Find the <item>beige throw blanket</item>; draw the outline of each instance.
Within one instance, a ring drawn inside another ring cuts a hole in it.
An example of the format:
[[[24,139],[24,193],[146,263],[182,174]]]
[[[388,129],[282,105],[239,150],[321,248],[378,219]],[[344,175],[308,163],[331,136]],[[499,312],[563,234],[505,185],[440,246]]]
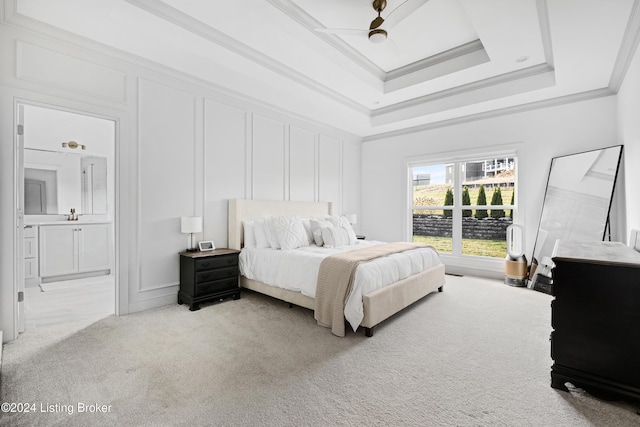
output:
[[[331,327],[333,334],[341,337],[345,335],[344,309],[346,300],[351,291],[356,268],[359,264],[376,258],[417,248],[432,246],[421,243],[398,242],[372,246],[329,256],[322,261],[319,269],[315,300],[315,309],[314,316],[320,326]]]

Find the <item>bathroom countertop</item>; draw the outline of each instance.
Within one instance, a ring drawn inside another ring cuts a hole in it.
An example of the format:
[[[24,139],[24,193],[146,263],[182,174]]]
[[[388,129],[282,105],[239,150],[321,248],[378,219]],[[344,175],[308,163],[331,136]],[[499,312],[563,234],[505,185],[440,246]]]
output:
[[[36,226],[62,225],[85,224],[109,224],[113,222],[109,220],[86,220],[80,219],[72,221],[67,220],[35,221],[29,221],[25,220],[24,225],[27,226]]]

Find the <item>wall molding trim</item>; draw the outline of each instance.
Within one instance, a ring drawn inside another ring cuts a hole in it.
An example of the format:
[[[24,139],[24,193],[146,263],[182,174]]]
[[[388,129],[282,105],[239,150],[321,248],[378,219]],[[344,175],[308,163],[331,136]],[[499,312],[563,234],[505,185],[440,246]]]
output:
[[[191,87],[194,93],[201,93],[203,88],[208,90],[203,96],[216,99],[241,108],[245,108],[250,105],[250,109],[258,112],[262,111],[287,117],[291,119],[300,126],[305,126],[353,140],[361,140],[362,136],[354,134],[326,123],[321,122],[293,111],[282,108],[261,100],[156,62],[128,53],[116,48],[88,39],[17,13],[15,7],[15,0],[0,0],[5,6],[4,10],[5,14],[3,23],[20,32],[25,31],[29,34],[34,34],[56,44],[56,51],[62,54],[74,56],[73,52],[79,49],[91,59],[100,58],[94,63],[104,66],[104,58],[109,59],[109,67],[115,70],[128,68],[132,65],[144,69],[146,75],[157,75],[157,80],[175,79]],[[18,36],[18,39],[31,43],[32,36],[27,34]],[[370,110],[366,109],[366,115]]]
[[[487,119],[541,109],[590,100],[615,95],[608,87],[599,89],[567,95],[546,100],[506,107],[490,111],[472,114],[451,119],[441,120],[426,124],[415,126],[393,131],[381,133],[364,137],[362,142],[364,143],[411,134],[419,132]]]
[[[243,43],[236,40],[196,19],[172,7],[161,1],[153,0],[124,0],[127,2],[204,38],[248,59],[297,83],[334,100],[361,113],[367,114],[371,111],[366,107],[356,102],[334,90],[310,78],[288,66],[267,56]]]
[[[617,94],[623,83],[630,65],[634,57],[633,55],[636,51],[640,42],[640,0],[635,0],[633,5],[632,10],[616,60],[609,83],[609,87],[613,92]]]
[[[539,64],[533,66],[474,82],[430,94],[420,97],[376,109],[372,113],[372,119],[378,117],[397,112],[413,107],[430,103],[439,100],[446,99],[453,96],[491,88],[501,84],[508,83],[518,80],[524,80],[548,73],[553,73],[554,69],[547,64]]]
[[[126,73],[98,64],[92,63],[82,59],[60,52],[56,50],[21,40],[16,40],[15,51],[16,56],[15,60],[16,64],[15,75],[17,79],[38,84],[43,84],[80,94],[85,96],[98,98],[108,101],[115,101],[123,104],[127,104],[127,77]],[[64,77],[73,81],[66,84],[60,80],[48,77],[57,74],[49,68],[44,70],[36,65],[32,66],[28,64],[28,60],[37,61],[41,55],[47,55],[58,58],[56,61],[51,61],[59,67],[64,61],[66,72]],[[79,88],[77,81],[70,73],[77,72],[80,68],[84,68],[87,75],[95,79],[100,79],[104,87],[104,93]]]

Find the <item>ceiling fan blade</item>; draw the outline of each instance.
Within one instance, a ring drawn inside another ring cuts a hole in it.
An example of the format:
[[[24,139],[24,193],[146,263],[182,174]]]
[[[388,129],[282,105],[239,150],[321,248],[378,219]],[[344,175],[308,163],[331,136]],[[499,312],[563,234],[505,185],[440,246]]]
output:
[[[386,20],[379,16],[378,16],[371,22],[370,26],[370,30],[373,30],[381,26],[385,21]]]
[[[315,31],[317,32],[330,34],[343,35],[367,35],[369,30],[352,29],[330,28],[316,28]]]
[[[413,13],[428,2],[430,0],[405,0],[401,5],[397,7],[387,15],[386,20],[386,29],[388,30],[392,28]]]

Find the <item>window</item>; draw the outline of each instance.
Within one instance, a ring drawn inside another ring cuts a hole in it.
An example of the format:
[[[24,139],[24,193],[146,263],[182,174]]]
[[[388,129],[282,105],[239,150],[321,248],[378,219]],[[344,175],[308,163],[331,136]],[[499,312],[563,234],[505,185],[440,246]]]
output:
[[[515,210],[516,168],[516,159],[512,157],[505,157],[436,164],[423,164],[410,166],[412,202],[411,211],[413,241],[430,243],[441,252],[454,255],[483,256],[501,258],[506,257],[506,228],[513,223],[513,214]]]

